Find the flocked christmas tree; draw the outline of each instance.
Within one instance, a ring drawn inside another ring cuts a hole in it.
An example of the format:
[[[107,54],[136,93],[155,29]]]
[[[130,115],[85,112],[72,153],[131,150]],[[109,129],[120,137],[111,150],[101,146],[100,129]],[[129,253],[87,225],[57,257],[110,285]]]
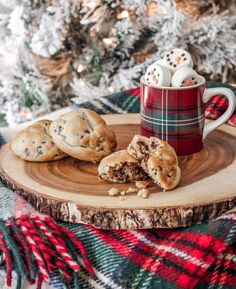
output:
[[[209,79],[224,81],[236,81],[235,69],[236,65],[236,28],[235,1],[198,0],[67,0],[0,0],[0,115],[9,125],[26,120],[66,105],[74,101],[81,102],[92,98],[133,87],[138,86],[140,77],[151,62],[156,59],[162,57],[164,51],[177,47],[188,50],[192,54],[195,64],[195,68]]]

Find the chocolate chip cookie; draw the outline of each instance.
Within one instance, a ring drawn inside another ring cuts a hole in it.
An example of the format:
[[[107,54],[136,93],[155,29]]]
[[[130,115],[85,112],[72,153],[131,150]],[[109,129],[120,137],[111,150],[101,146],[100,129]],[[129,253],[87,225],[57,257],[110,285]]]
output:
[[[58,147],[67,154],[75,158],[85,161],[94,162],[98,162],[104,157],[112,153],[115,149],[117,144],[116,139],[115,133],[109,128],[107,126],[104,120],[96,113],[88,109],[79,108],[79,109],[73,110],[62,115],[56,120],[51,124],[50,129],[51,136]]]
[[[34,162],[42,162],[58,160],[65,158],[66,154],[59,149],[55,144],[50,134],[49,133],[49,129],[51,122],[50,120],[40,120],[22,131],[11,141],[10,146],[11,151],[18,156],[24,160]]]
[[[145,171],[153,180],[158,185],[165,190],[169,190],[175,188],[178,184],[180,180],[181,173],[180,169],[178,165],[178,161],[177,156],[174,149],[167,143],[157,138],[153,137],[148,138],[140,135],[135,135],[128,147],[127,152],[132,156],[139,161],[140,165]]]

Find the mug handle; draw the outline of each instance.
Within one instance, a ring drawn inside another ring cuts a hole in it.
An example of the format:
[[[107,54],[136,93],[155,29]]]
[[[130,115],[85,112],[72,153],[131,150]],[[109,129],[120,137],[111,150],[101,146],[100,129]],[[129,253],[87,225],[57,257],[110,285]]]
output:
[[[219,126],[226,122],[231,116],[233,113],[235,109],[236,104],[236,100],[235,95],[233,91],[227,88],[222,87],[219,87],[215,88],[206,88],[203,95],[203,102],[205,103],[209,101],[213,96],[220,94],[225,96],[228,100],[228,107],[224,114],[216,120],[212,122],[205,125],[203,131],[203,139],[205,139],[208,134]]]

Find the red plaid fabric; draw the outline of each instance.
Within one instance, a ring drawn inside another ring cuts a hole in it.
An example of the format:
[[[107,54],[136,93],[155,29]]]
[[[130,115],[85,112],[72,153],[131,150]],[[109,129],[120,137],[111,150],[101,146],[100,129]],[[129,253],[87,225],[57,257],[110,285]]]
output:
[[[118,264],[112,276],[113,281],[122,288],[147,288],[154,289],[158,288],[207,289],[225,288],[231,289],[236,288],[236,242],[236,213],[232,211],[210,224],[198,225],[193,226],[192,228],[171,230],[161,229],[128,231],[124,230],[103,231],[86,225],[86,230],[98,240],[110,248],[110,256],[116,253]]]

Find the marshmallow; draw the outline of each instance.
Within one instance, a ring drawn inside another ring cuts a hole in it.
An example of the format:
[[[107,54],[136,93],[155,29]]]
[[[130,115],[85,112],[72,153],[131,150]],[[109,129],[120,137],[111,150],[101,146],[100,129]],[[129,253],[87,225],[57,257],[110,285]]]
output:
[[[182,49],[174,49],[170,51],[166,53],[165,52],[164,61],[164,66],[168,67],[172,72],[174,72],[178,69],[185,66],[192,67],[193,67],[193,62],[190,54],[186,51]]]
[[[171,85],[174,87],[182,87],[193,86],[199,83],[199,76],[196,71],[191,68],[187,66],[183,66],[177,70],[176,71],[173,75],[171,81]]]
[[[173,75],[174,71],[173,71],[166,65],[166,61],[163,59],[159,59],[155,62],[153,63],[156,64],[157,64],[165,67],[169,69],[172,75]]]
[[[171,77],[171,73],[169,69],[155,63],[151,65],[148,68],[144,77],[145,81],[149,84],[155,86],[170,86]]]
[[[159,59],[152,64],[162,65],[160,66],[165,66],[165,60],[163,59]]]

